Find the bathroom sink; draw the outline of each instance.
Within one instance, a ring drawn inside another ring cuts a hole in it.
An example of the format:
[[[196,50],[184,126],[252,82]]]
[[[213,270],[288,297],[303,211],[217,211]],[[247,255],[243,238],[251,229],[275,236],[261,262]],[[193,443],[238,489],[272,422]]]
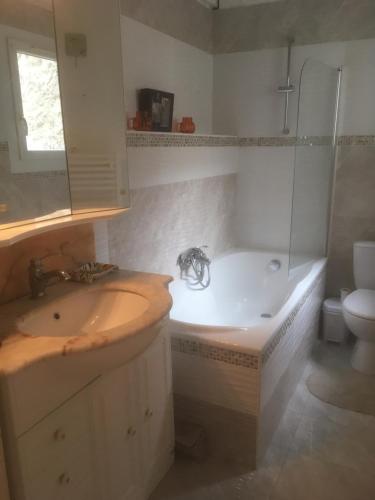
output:
[[[25,334],[38,337],[69,337],[84,336],[96,334],[105,334],[127,325],[141,316],[148,310],[150,304],[148,299],[136,293],[116,288],[106,288],[104,289],[95,289],[79,293],[75,293],[54,301],[46,306],[41,306],[19,319],[17,325],[20,331]]]

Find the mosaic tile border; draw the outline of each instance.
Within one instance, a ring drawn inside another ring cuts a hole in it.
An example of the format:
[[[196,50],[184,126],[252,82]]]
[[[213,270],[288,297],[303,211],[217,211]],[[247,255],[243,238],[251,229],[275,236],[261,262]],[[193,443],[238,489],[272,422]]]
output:
[[[193,135],[158,133],[132,133],[127,133],[126,140],[127,147],[132,147],[136,148],[145,147],[247,147],[281,147],[304,146],[326,146],[332,144],[332,137],[326,136],[281,137],[243,137],[211,135]],[[369,135],[367,136],[341,136],[337,138],[337,145],[340,146],[375,146],[375,135]],[[9,151],[9,147],[7,142],[0,142],[0,151]]]
[[[322,146],[331,145],[333,138],[329,136],[309,136],[297,137],[253,137],[247,138],[245,137],[239,138],[239,147],[280,147],[303,146]]]
[[[259,356],[205,344],[197,341],[171,337],[171,343],[172,351],[190,355],[199,356],[204,358],[253,369],[258,371],[260,358]],[[297,315],[312,293],[315,289],[319,285],[325,274],[325,269],[323,269],[316,278],[289,315],[265,349],[261,354],[262,362],[262,367],[266,364],[274,351],[288,331]]]
[[[315,279],[314,281],[302,297],[288,317],[284,322],[275,335],[271,341],[262,352],[262,366],[264,366],[270,358],[272,354],[281,341],[288,332],[297,315],[312,293],[315,289],[320,283],[325,273],[325,269],[323,269]]]
[[[338,145],[341,146],[351,146],[349,145],[358,146],[374,146],[375,144],[375,136],[373,135],[364,135],[360,136],[340,136],[338,139]]]
[[[206,344],[196,341],[177,338],[172,337],[171,341],[172,351],[200,357],[238,366],[259,370],[259,356],[227,349]]]
[[[238,137],[234,136],[194,135],[163,133],[134,133],[132,132],[127,134],[126,141],[128,147],[231,147],[240,145]]]
[[[212,135],[190,135],[167,133],[156,133],[128,132],[126,138],[127,146],[136,148],[143,147],[239,147],[282,147],[305,146],[327,146],[332,145],[332,136],[272,137],[244,137]],[[364,146],[371,146],[375,145],[375,135],[361,136],[356,136],[341,136],[337,138],[337,146],[353,145]]]

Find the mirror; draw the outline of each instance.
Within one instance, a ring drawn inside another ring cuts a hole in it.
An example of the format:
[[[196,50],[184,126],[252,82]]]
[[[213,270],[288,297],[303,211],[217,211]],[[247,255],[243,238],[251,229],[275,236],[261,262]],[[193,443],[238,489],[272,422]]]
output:
[[[126,128],[122,60],[122,50],[119,0],[54,0],[57,45],[67,149],[72,206],[73,213],[129,207],[128,186],[126,163]]]
[[[129,207],[128,185],[126,163],[126,138],[119,0],[3,0],[0,7],[0,229],[27,223],[67,215]]]
[[[7,0],[2,2],[0,9],[0,229],[28,222],[66,215],[71,213],[63,126],[52,5],[52,0]]]

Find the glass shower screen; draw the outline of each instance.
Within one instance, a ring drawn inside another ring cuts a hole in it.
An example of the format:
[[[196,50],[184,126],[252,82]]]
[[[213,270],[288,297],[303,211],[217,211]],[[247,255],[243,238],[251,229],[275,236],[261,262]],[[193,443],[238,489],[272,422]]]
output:
[[[330,212],[332,184],[334,168],[337,114],[341,75],[340,70],[315,60],[310,59],[305,62],[301,72],[299,94],[297,134],[297,143],[295,149],[294,178],[290,246],[290,270],[309,261],[326,255],[327,240]]]

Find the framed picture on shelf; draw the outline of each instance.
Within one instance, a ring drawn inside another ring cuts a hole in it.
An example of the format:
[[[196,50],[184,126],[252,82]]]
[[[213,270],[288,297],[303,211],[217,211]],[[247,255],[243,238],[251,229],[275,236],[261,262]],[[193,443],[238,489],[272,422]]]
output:
[[[161,132],[171,132],[172,130],[174,99],[174,94],[153,89],[146,89],[148,88],[139,90],[138,99],[138,109],[141,114],[143,123],[143,130],[147,130]]]

